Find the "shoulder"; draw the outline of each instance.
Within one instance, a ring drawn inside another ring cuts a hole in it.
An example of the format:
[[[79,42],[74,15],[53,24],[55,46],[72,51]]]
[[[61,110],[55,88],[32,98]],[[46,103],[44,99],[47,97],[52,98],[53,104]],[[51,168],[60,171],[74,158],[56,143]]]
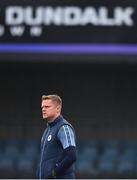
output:
[[[74,136],[74,132],[72,127],[70,125],[66,124],[65,124],[61,126],[58,132],[58,136],[61,136],[59,137],[64,136],[68,138]]]
[[[68,131],[72,131],[73,130],[72,126],[71,126],[68,124],[64,124],[60,127],[59,131],[64,131],[64,132]]]
[[[58,132],[58,138],[62,144],[64,148],[64,149],[70,146],[76,146],[75,139],[75,137],[72,127],[66,124],[65,124],[62,126],[61,127]]]
[[[73,128],[72,124],[67,120],[64,118],[62,118],[62,124],[70,126],[72,128]]]

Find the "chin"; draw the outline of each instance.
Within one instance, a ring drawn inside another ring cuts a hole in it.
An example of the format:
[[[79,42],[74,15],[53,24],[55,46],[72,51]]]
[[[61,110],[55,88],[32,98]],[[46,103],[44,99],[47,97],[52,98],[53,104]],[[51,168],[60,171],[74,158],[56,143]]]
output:
[[[46,120],[48,118],[44,116],[43,119]]]

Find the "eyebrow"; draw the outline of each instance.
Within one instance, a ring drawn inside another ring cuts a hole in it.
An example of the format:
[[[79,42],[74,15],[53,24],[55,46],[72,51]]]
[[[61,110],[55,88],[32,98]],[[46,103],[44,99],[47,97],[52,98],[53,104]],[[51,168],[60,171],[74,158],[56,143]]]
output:
[[[51,105],[45,105],[41,106],[41,108],[44,107],[49,107]]]

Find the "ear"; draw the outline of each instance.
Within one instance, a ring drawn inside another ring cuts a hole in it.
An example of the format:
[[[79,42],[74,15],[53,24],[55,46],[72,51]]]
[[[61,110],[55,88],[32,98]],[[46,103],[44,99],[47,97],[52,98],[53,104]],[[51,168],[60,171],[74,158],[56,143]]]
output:
[[[57,105],[57,110],[60,111],[61,109],[60,105]]]

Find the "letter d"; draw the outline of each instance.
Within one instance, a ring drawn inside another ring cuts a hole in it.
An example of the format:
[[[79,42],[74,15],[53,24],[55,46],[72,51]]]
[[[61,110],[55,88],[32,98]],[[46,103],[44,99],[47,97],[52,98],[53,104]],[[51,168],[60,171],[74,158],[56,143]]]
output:
[[[11,6],[13,7],[8,7],[6,10],[6,24],[9,25],[18,25],[22,23],[23,23],[23,8],[16,6]]]

